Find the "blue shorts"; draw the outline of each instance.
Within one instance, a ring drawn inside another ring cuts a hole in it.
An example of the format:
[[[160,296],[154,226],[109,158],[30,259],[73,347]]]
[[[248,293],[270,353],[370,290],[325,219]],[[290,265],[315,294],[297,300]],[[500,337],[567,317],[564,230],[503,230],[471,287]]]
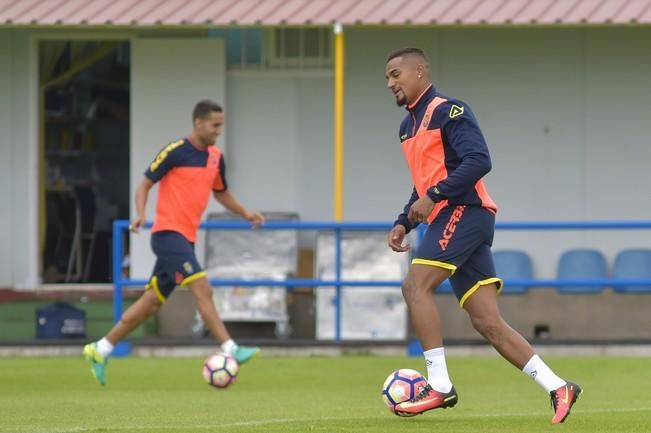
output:
[[[157,258],[152,274],[146,289],[154,289],[160,301],[165,302],[176,286],[184,286],[206,275],[197,261],[194,250],[194,244],[190,242],[180,233],[173,231],[162,231],[151,233],[151,247]]]
[[[449,279],[453,290],[463,308],[464,303],[480,286],[495,283],[500,291],[502,287],[502,280],[497,278],[491,250],[494,235],[495,217],[494,213],[480,206],[469,206],[457,205],[443,208],[429,226],[421,243],[412,260],[412,264],[428,265],[435,266],[450,270],[452,274]]]

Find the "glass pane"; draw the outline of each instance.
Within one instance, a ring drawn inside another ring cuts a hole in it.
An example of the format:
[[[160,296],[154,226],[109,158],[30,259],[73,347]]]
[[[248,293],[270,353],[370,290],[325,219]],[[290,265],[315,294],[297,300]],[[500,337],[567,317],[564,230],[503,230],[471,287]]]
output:
[[[320,55],[319,49],[320,41],[320,37],[322,37],[321,30],[319,29],[304,29],[303,36],[304,34],[304,53],[305,57],[309,57],[318,58]]]
[[[263,29],[246,29],[246,64],[253,65],[257,65],[261,64],[262,58],[263,36]]]
[[[284,45],[285,47],[285,51],[284,55],[287,57],[300,57],[300,33],[301,33],[300,29],[284,29],[285,37]]]
[[[239,29],[228,29],[226,39],[226,43],[227,65],[240,65],[244,63],[242,48],[243,30]]]
[[[331,31],[327,29],[322,29],[324,30],[321,30],[322,37],[323,57],[326,58],[330,58],[332,50],[332,40],[333,40]]]
[[[226,56],[227,65],[238,65],[242,64],[241,35],[241,30],[237,29],[210,29],[208,33],[209,37],[216,38],[222,38],[225,40]]]

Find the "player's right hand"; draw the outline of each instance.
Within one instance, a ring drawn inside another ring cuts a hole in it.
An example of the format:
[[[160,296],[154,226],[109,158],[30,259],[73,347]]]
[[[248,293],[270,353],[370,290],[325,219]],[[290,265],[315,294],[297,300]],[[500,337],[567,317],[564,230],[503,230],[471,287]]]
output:
[[[133,220],[129,226],[129,230],[134,233],[139,233],[139,229],[144,225],[146,219],[145,216],[138,216]]]
[[[265,218],[261,213],[257,212],[246,212],[244,216],[244,218],[250,222],[253,229],[257,229],[258,228],[265,223]]]
[[[410,248],[409,244],[402,245],[403,242],[406,235],[406,228],[401,224],[396,224],[393,228],[389,233],[387,239],[388,246],[395,252],[407,252]]]

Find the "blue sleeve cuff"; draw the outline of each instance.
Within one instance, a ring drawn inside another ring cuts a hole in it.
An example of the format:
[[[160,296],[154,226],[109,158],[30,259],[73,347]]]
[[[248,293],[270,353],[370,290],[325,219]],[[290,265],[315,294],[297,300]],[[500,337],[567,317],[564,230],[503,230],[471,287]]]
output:
[[[441,192],[438,186],[439,185],[435,185],[433,186],[427,190],[427,194],[430,199],[435,203],[437,203],[446,199],[446,198]]]
[[[395,222],[394,221],[393,227],[394,227],[399,224],[404,226],[406,230],[406,233],[409,233],[415,226],[412,225],[404,214],[401,214]]]

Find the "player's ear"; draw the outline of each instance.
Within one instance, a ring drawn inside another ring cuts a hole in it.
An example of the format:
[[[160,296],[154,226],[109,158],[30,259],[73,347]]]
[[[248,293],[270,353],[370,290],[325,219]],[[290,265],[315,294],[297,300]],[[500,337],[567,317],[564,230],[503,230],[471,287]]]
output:
[[[425,65],[421,64],[423,63],[418,63],[416,67],[417,71],[417,76],[420,80],[421,79],[425,76]]]

